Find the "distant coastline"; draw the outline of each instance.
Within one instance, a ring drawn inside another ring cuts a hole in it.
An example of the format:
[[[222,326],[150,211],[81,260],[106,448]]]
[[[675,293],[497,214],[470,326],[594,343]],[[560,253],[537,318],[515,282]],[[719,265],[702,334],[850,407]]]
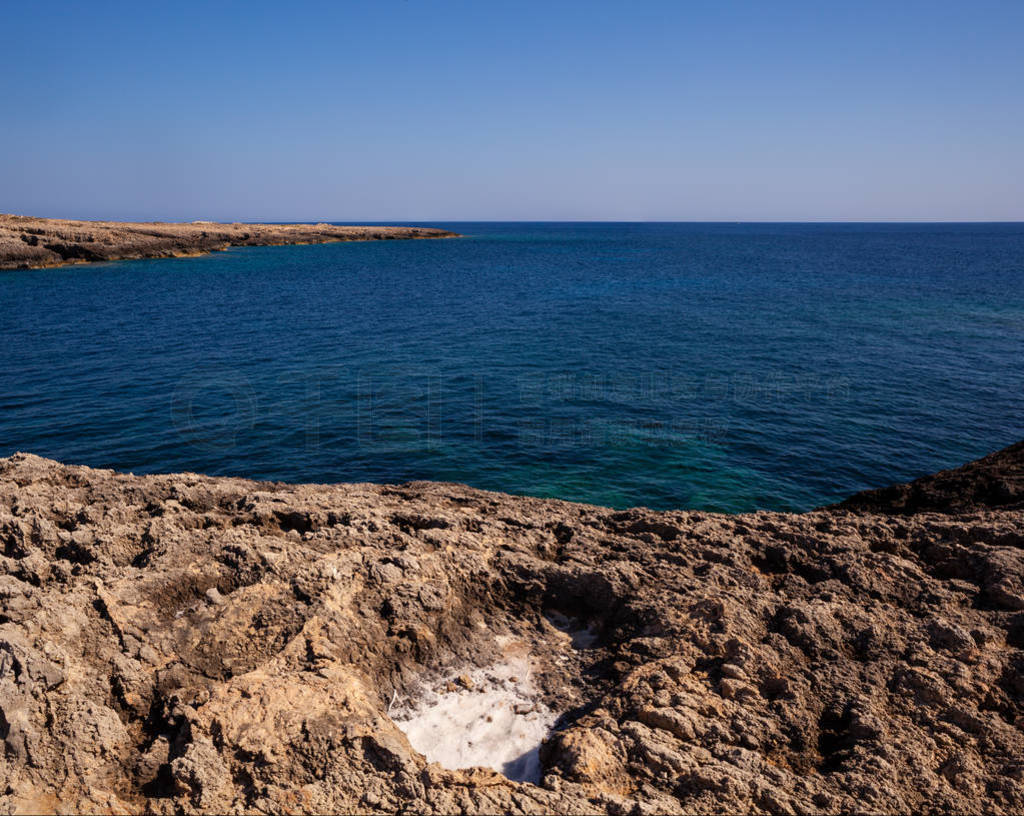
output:
[[[82,221],[0,214],[0,270],[42,268],[84,263],[150,258],[191,257],[224,250],[230,247],[310,244],[349,241],[438,238],[458,237],[458,233],[432,228],[381,226],[337,226],[329,224],[253,224],[198,221],[189,223]]]

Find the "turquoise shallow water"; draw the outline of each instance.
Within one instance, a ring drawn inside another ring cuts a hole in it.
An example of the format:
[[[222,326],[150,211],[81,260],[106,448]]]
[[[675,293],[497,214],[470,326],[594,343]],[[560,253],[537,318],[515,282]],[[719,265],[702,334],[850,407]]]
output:
[[[620,506],[685,507],[723,510],[806,509],[855,492],[961,463],[1024,437],[1024,225],[480,224],[437,224],[466,234],[463,239],[240,249],[196,259],[142,261],[0,274],[0,456],[22,449],[69,462],[141,472],[193,471],[295,481],[454,480],[485,488]]]

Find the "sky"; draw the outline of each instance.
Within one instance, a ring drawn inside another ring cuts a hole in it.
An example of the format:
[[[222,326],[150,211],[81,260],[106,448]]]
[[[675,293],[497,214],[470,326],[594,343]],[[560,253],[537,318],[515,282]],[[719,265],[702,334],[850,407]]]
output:
[[[1024,220],[1024,1],[777,2],[406,0],[307,2],[21,2],[0,0],[0,212],[92,219],[356,221],[545,220],[807,221],[850,220]]]

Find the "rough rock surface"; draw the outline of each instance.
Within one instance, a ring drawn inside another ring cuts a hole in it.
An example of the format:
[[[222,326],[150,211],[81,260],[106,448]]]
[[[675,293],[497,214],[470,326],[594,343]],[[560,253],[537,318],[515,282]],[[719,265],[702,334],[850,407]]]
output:
[[[0,214],[0,270],[57,266],[65,264],[131,259],[194,256],[235,246],[306,244],[343,241],[453,237],[455,233],[431,228],[315,225],[231,224],[208,222],[178,223],[131,223],[63,220]]]
[[[858,493],[836,506],[843,509],[896,513],[912,513],[926,511],[949,512],[961,512],[983,508],[1024,509],[1024,440],[967,465],[923,477],[908,483]]]
[[[9,811],[295,812],[902,813],[1019,813],[1024,811],[1024,517],[1020,511],[978,506],[960,513],[884,514],[833,508],[803,514],[624,511],[496,494],[449,484],[297,486],[191,475],[135,476],[69,466],[20,453],[0,463],[0,807]],[[391,701],[452,667],[487,664],[501,635],[530,644],[545,703],[563,715],[541,750],[542,784],[517,783],[486,769],[454,771],[426,763],[387,715]],[[551,620],[592,624],[597,640],[577,650]]]

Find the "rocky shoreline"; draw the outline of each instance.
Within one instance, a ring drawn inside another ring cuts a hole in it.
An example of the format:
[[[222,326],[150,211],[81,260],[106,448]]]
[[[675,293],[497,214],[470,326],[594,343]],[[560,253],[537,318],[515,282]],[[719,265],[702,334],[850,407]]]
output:
[[[147,258],[189,257],[223,250],[236,246],[253,246],[311,244],[346,241],[456,237],[456,233],[431,228],[369,226],[336,226],[328,224],[232,224],[209,222],[175,223],[154,222],[142,223],[64,220],[0,214],[0,270],[53,267],[68,264]]]
[[[1018,813],[1024,810],[1024,527],[1021,444],[970,466],[805,514],[624,511],[491,493],[453,484],[291,485],[187,474],[138,476],[64,465],[23,453],[0,461],[0,784],[3,812],[237,812],[910,813]],[[510,649],[528,663],[537,706],[558,715],[553,731],[540,747],[538,783],[518,782],[488,768],[455,769],[429,762],[407,740],[395,711],[415,704],[425,685],[470,696]]]

